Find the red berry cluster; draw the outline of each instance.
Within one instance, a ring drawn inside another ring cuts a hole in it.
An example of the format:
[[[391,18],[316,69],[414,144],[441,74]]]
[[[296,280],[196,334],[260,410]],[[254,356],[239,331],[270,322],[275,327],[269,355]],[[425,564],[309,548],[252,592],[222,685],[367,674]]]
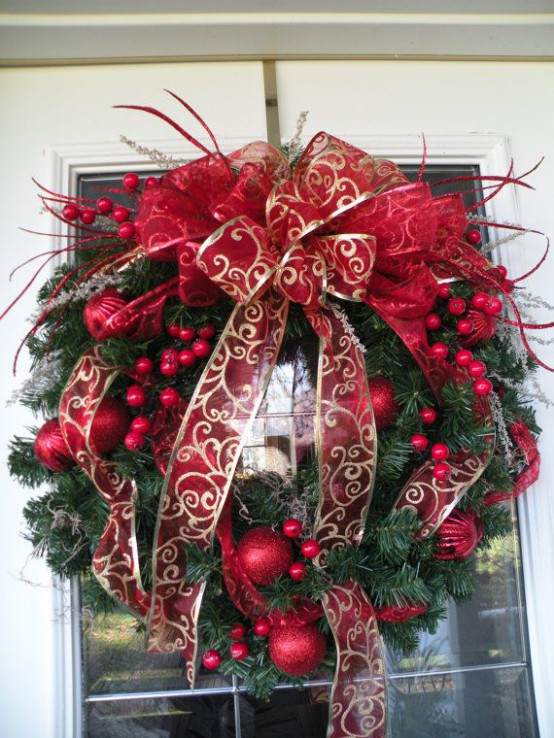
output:
[[[283,523],[282,529],[285,536],[295,539],[300,537],[302,533],[302,522],[296,519],[290,518]],[[313,559],[320,553],[321,549],[319,543],[314,539],[306,539],[301,545],[301,552],[304,557],[308,559]],[[301,581],[307,576],[306,563],[301,561],[295,561],[289,568],[289,576],[294,580]]]
[[[189,368],[195,365],[198,359],[203,359],[210,355],[212,348],[209,342],[215,335],[216,331],[214,325],[207,325],[201,328],[197,331],[193,328],[188,326],[182,327],[177,324],[171,324],[167,326],[167,331],[169,335],[187,344],[187,346],[178,351],[174,349],[168,349],[162,358],[162,365],[159,370],[166,376],[174,376],[178,371],[180,366]]]

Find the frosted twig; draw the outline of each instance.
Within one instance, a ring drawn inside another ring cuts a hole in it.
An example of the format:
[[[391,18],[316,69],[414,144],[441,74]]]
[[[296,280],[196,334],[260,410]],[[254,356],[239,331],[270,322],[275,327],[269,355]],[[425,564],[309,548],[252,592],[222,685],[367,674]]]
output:
[[[42,397],[45,391],[51,384],[52,378],[58,376],[61,365],[61,350],[53,350],[50,355],[41,361],[35,368],[31,374],[22,384],[18,389],[14,390],[11,396],[6,402],[6,406],[16,405],[24,395],[29,396]]]
[[[297,119],[295,133],[287,146],[288,150],[288,157],[289,163],[293,163],[300,154],[302,150],[302,135],[307,119],[309,111],[301,111]]]
[[[499,440],[503,450],[504,457],[507,463],[510,464],[512,456],[513,444],[510,438],[505,419],[503,414],[502,407],[499,397],[495,392],[489,394],[491,408],[496,427]]]
[[[128,138],[122,135],[120,138],[121,142],[128,146],[140,155],[148,158],[152,164],[162,169],[174,169],[187,163],[190,160],[176,158],[165,154],[158,150],[143,146]]]
[[[364,355],[367,351],[366,347],[361,342],[355,333],[353,328],[349,322],[345,313],[337,306],[332,303],[329,303],[329,307],[335,316],[341,323],[345,332],[350,338],[355,347],[359,349]]]

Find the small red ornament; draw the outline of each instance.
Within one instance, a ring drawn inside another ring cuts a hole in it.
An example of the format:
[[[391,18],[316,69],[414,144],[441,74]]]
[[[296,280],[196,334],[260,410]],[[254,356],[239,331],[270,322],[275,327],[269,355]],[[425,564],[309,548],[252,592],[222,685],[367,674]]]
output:
[[[128,410],[124,403],[116,398],[109,397],[105,397],[100,404],[95,413],[92,422],[90,432],[90,444],[93,451],[97,454],[101,454],[110,453],[122,443],[128,430],[131,421]]]
[[[125,221],[129,220],[130,214],[129,210],[123,206],[119,206],[113,209],[112,215],[115,221],[119,223],[125,222]]]
[[[216,330],[213,325],[210,324],[203,327],[198,330],[198,336],[202,339],[209,340],[215,336]]]
[[[175,349],[170,348],[163,351],[160,364],[160,372],[165,376],[175,376],[179,370],[179,354]]]
[[[133,430],[128,433],[125,437],[124,442],[126,448],[130,451],[136,451],[142,448],[145,443],[145,439],[142,433]]]
[[[178,334],[179,339],[185,342],[190,342],[194,340],[196,336],[196,331],[191,327],[184,327],[179,329]]]
[[[466,309],[466,304],[464,299],[457,297],[459,298],[453,298],[449,301],[448,305],[448,309],[451,314],[456,316],[460,315],[464,313]]]
[[[298,519],[290,518],[284,522],[282,528],[283,532],[287,537],[292,538],[297,538],[301,534],[302,530],[302,523]]]
[[[153,176],[148,176],[144,181],[144,187],[146,188],[150,188],[158,185],[159,184],[159,180],[158,178]]]
[[[493,388],[492,382],[485,378],[479,378],[474,382],[473,387],[474,392],[479,396],[485,396],[491,392]]]
[[[128,239],[132,237],[135,233],[135,227],[133,223],[129,221],[120,224],[118,228],[118,236],[123,239]]]
[[[385,606],[380,608],[376,608],[374,612],[377,620],[387,622],[404,622],[409,619],[413,618],[425,613],[428,609],[428,605],[422,605],[390,606]]]
[[[326,638],[319,630],[315,624],[300,626],[288,626],[274,628],[269,635],[268,642],[268,649],[270,658],[277,668],[286,674],[297,677],[309,673],[319,666],[325,655],[327,647]]]
[[[395,398],[394,387],[391,381],[384,377],[380,376],[375,376],[368,379],[368,388],[374,414],[376,426],[378,430],[384,430],[392,425],[396,420],[398,413],[398,406]]]
[[[458,320],[456,326],[458,333],[463,336],[467,336],[473,332],[474,326],[472,320],[468,318],[463,318]]]
[[[305,578],[307,574],[306,570],[306,566],[304,562],[294,562],[289,568],[289,575],[293,580],[297,581],[301,581]]]
[[[262,637],[266,637],[270,633],[272,629],[272,625],[271,620],[267,617],[260,617],[254,624],[253,629],[255,634]]]
[[[211,670],[216,669],[221,665],[222,658],[220,652],[214,649],[212,649],[203,654],[202,661],[204,667]]]
[[[229,633],[230,638],[235,640],[239,640],[245,637],[247,630],[245,625],[241,623],[237,623],[230,628]]]
[[[55,472],[59,472],[64,471],[72,467],[75,463],[61,430],[58,418],[54,418],[47,421],[40,429],[37,434],[34,444],[34,453],[38,460],[48,469]]]
[[[139,357],[135,362],[134,367],[135,373],[141,376],[147,376],[153,371],[154,365],[151,359],[147,357]]]
[[[175,388],[171,387],[166,387],[160,394],[160,401],[163,406],[167,408],[170,408],[177,405],[179,403],[180,397],[179,392]]]
[[[427,425],[431,425],[436,421],[437,417],[437,412],[434,408],[430,407],[425,407],[420,411],[419,416],[423,423]]]
[[[429,313],[425,318],[426,327],[430,330],[436,330],[440,327],[442,323],[442,319],[438,314],[434,313]]]
[[[204,358],[208,356],[211,352],[211,346],[207,340],[201,339],[197,339],[192,346],[192,351],[196,357],[200,358]]]
[[[482,538],[483,534],[483,524],[480,518],[471,510],[464,511],[456,509],[442,522],[437,531],[437,547],[434,554],[436,558],[445,560],[458,558],[465,559],[469,557]]]
[[[425,451],[429,443],[428,438],[422,434],[415,434],[410,438],[410,442],[413,448],[420,453]]]
[[[451,473],[451,467],[447,464],[443,462],[438,462],[434,467],[432,472],[433,477],[438,481],[442,482],[447,480]]]
[[[293,546],[288,538],[268,526],[261,526],[250,529],[240,540],[237,547],[238,557],[246,573],[255,584],[268,585],[275,581],[278,577],[287,573],[294,559]]]
[[[477,360],[473,360],[475,361],[471,361],[467,368],[469,375],[474,378],[478,378],[484,376],[486,369],[484,362]]]
[[[131,430],[135,431],[142,434],[147,434],[150,430],[152,425],[150,419],[145,416],[137,416],[132,420],[131,425]]]
[[[179,362],[182,366],[187,367],[191,367],[196,364],[197,358],[191,349],[184,349],[178,353],[178,358]]]
[[[139,176],[135,173],[128,173],[123,176],[122,181],[124,187],[131,190],[136,190],[140,185],[140,180]]]
[[[314,539],[308,539],[302,543],[301,548],[301,553],[307,558],[311,559],[316,557],[321,551],[321,547],[319,543]]]
[[[80,219],[83,224],[88,225],[93,224],[96,218],[96,211],[91,208],[83,208],[80,213]]]
[[[241,641],[238,641],[230,645],[230,653],[231,657],[235,660],[242,660],[246,658],[249,653],[249,649],[247,644]]]
[[[451,295],[451,291],[450,286],[448,283],[443,283],[438,286],[438,291],[437,289],[438,296],[442,299],[449,299]]]
[[[115,288],[107,288],[93,295],[88,301],[84,309],[83,318],[86,328],[94,339],[99,341],[127,334],[127,329],[120,326],[114,326],[107,330],[106,321],[116,314],[128,304],[123,294]]]
[[[485,305],[483,309],[487,315],[497,315],[501,313],[503,309],[503,303],[499,298],[495,297],[491,297]]]
[[[75,221],[79,218],[80,214],[80,209],[74,204],[71,203],[67,205],[62,209],[62,215],[65,220],[71,222]]]
[[[462,349],[456,353],[455,358],[456,364],[461,367],[465,367],[469,365],[473,359],[473,355],[470,350]]]
[[[471,305],[476,309],[480,310],[484,309],[484,308],[488,301],[490,296],[484,292],[479,292],[474,294],[471,300]]]
[[[477,229],[470,229],[466,234],[466,240],[472,245],[478,245],[481,241],[481,232]]]
[[[168,324],[166,328],[168,335],[172,336],[173,337],[178,337],[181,329],[180,328],[178,324]]]
[[[113,203],[111,199],[107,197],[102,197],[97,200],[96,204],[98,212],[103,215],[109,214],[113,208]]]
[[[443,443],[435,443],[431,448],[431,456],[433,460],[438,461],[445,461],[448,457],[450,453],[449,449],[447,445]]]
[[[143,387],[135,384],[129,387],[126,394],[126,400],[128,405],[132,407],[140,407],[145,404],[146,400],[146,393]]]
[[[441,342],[438,342],[429,347],[431,348],[429,350],[431,356],[438,359],[446,359],[450,350],[446,344]]]

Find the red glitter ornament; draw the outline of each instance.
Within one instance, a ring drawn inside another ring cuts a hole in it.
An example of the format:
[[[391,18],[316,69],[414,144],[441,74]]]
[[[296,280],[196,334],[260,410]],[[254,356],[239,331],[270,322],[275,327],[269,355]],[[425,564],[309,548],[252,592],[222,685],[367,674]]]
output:
[[[108,329],[106,321],[128,305],[125,295],[115,288],[108,288],[91,296],[84,309],[83,317],[86,328],[94,339],[98,341],[102,341],[111,338],[124,335],[128,332],[129,327],[113,326]]]
[[[211,670],[216,669],[221,665],[222,659],[220,652],[214,649],[210,649],[203,655],[202,660],[204,667]]]
[[[230,628],[229,633],[230,637],[235,640],[239,640],[245,637],[247,630],[245,625],[241,623],[237,623]]]
[[[301,534],[302,530],[302,523],[298,519],[290,518],[284,522],[282,528],[283,532],[287,537],[292,538],[297,538]]]
[[[279,670],[291,676],[301,676],[310,672],[317,668],[325,656],[327,645],[325,636],[319,630],[315,624],[300,626],[289,626],[274,628],[269,635],[268,642],[269,655],[272,661]]]
[[[305,578],[307,574],[306,570],[306,566],[304,562],[294,562],[289,568],[289,575],[293,580],[297,581],[301,581]]]
[[[122,443],[129,428],[131,420],[128,410],[124,403],[115,398],[109,397],[105,397],[100,404],[94,415],[90,432],[90,444],[93,451],[98,455],[110,453]]]
[[[383,430],[391,426],[396,420],[398,413],[398,407],[394,393],[394,387],[391,381],[384,377],[378,376],[368,378],[368,385],[370,398],[372,403],[376,426],[378,430]]]
[[[392,606],[385,606],[374,610],[377,620],[387,622],[403,622],[407,620],[418,616],[425,613],[428,609],[428,605],[420,605]]]
[[[72,467],[75,463],[65,439],[62,434],[58,417],[47,421],[40,429],[37,434],[34,445],[34,453],[38,460],[48,469],[55,472],[59,472],[64,471]]]
[[[255,634],[262,637],[266,637],[270,633],[272,629],[272,625],[271,620],[267,617],[260,617],[254,624],[253,629]]]
[[[481,342],[490,340],[495,333],[497,324],[497,319],[495,315],[483,313],[482,311],[470,309],[468,313],[467,318],[471,321],[472,329],[465,335],[461,341],[462,345],[466,347],[472,347]]]
[[[470,556],[482,538],[483,534],[483,522],[472,510],[463,511],[456,508],[442,523],[437,530],[437,547],[434,553],[435,558],[446,560],[451,559],[465,559]]]
[[[249,653],[249,649],[247,644],[241,641],[237,641],[231,645],[230,649],[230,653],[231,657],[235,660],[242,660],[246,658]]]
[[[237,549],[239,559],[246,573],[255,584],[264,585],[269,585],[278,577],[287,573],[294,559],[293,547],[289,539],[268,526],[261,526],[250,529],[239,541]]]
[[[308,539],[304,541],[301,547],[301,553],[307,558],[315,558],[319,554],[321,550],[321,546],[316,540],[312,539]]]
[[[422,434],[414,434],[410,439],[410,443],[415,450],[421,453],[421,452],[425,451],[429,443],[428,438]]]

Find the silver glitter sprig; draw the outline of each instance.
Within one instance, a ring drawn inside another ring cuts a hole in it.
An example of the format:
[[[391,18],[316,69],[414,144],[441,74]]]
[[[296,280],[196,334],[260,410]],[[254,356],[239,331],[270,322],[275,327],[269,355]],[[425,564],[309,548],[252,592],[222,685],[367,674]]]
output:
[[[491,392],[489,395],[491,409],[497,432],[498,439],[502,448],[505,460],[508,465],[511,463],[513,448],[513,444],[511,440],[503,413],[501,401],[495,392]]]
[[[120,141],[140,155],[148,158],[151,163],[161,169],[174,169],[187,163],[188,159],[179,159],[165,154],[158,150],[143,146],[128,138],[122,135],[120,137]]]
[[[50,386],[52,382],[52,378],[58,375],[61,369],[61,350],[53,350],[48,356],[38,363],[30,375],[17,390],[15,390],[7,401],[5,406],[11,406],[17,404],[23,396],[40,398]]]
[[[293,162],[297,159],[301,152],[303,147],[302,144],[302,136],[309,112],[310,111],[301,111],[298,117],[296,124],[295,134],[287,145],[289,163]]]

